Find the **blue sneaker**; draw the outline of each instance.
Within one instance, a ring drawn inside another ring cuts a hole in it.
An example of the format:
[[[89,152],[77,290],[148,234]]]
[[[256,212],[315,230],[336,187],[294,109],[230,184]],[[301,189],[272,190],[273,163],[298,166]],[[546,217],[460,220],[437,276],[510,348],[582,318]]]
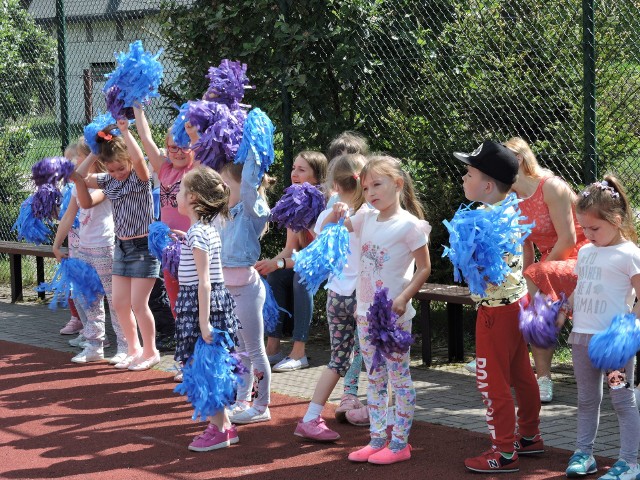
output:
[[[566,471],[566,476],[569,478],[577,478],[597,472],[597,466],[594,457],[577,450],[571,457]]]
[[[608,470],[606,474],[600,477],[599,480],[635,480],[640,479],[640,468],[637,464],[632,467],[624,460],[620,459]]]

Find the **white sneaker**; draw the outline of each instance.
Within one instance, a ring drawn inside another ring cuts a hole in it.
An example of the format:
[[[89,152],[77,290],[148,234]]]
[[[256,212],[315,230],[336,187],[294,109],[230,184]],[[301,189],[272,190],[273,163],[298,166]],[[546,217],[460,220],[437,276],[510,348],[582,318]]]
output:
[[[78,347],[85,348],[81,344],[87,340],[81,332],[78,336],[68,341],[69,345],[76,347]]]
[[[277,364],[282,361],[285,357],[284,353],[280,351],[272,355],[268,355],[268,360],[270,365],[272,366]]]
[[[123,361],[127,356],[127,352],[117,352],[115,355],[108,360],[109,364],[115,365]]]
[[[100,361],[104,360],[104,353],[102,347],[96,348],[88,346],[70,360],[75,363],[87,363]]]
[[[473,359],[473,360],[464,365],[464,368],[471,373],[475,375],[476,373],[476,359]]]
[[[87,339],[83,337],[83,339],[77,346],[81,348],[85,348],[90,345],[89,344]],[[105,337],[105,339],[103,341],[103,348],[109,348],[111,345],[109,339]]]
[[[273,372],[288,372],[297,370],[307,368],[309,367],[308,360],[306,356],[304,356],[297,360],[287,357],[286,357],[274,366],[272,369]]]
[[[537,379],[537,382],[539,386],[540,394],[540,401],[543,403],[550,403],[553,399],[553,383],[550,377],[544,376]]]
[[[264,412],[260,412],[253,407],[252,407],[233,415],[230,415],[230,422],[237,424],[246,424],[257,423],[271,420],[270,412],[268,406]]]
[[[635,389],[634,387],[634,394],[636,402],[636,404],[640,409],[640,390],[637,386]]]
[[[235,403],[231,405],[226,408],[228,416],[231,417],[247,410],[250,408],[250,404],[245,402],[235,402]]]

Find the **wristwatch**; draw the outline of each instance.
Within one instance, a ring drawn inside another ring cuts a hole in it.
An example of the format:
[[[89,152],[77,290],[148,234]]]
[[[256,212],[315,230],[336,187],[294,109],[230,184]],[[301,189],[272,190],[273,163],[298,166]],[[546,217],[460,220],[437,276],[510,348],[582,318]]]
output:
[[[277,265],[278,269],[285,269],[286,265],[285,259],[283,258],[281,258],[277,260]]]

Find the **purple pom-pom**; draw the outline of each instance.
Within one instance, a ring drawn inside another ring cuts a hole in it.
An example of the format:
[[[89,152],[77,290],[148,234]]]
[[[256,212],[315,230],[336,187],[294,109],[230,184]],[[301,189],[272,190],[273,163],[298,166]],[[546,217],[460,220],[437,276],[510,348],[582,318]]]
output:
[[[392,359],[396,355],[401,354],[405,354],[413,343],[414,339],[411,333],[404,330],[397,325],[398,315],[392,311],[393,300],[387,298],[388,288],[377,289],[374,295],[374,299],[367,312],[368,329],[371,344],[375,347],[375,351],[372,361],[370,373],[376,369],[384,362],[383,358]]]
[[[535,295],[533,300],[524,309],[521,305],[519,319],[519,327],[526,342],[538,347],[547,349],[555,346],[557,339],[559,329],[556,325],[556,320],[558,313],[566,298],[563,292],[561,295],[561,299],[554,302],[551,297],[538,291]]]
[[[68,182],[70,177],[74,170],[75,166],[72,162],[63,157],[52,157],[48,158],[45,158],[35,163],[32,167],[32,177],[37,187],[45,184],[54,184],[61,180]]]
[[[44,222],[42,219],[38,218],[33,215],[32,204],[34,195],[30,195],[21,205],[18,217],[11,229],[17,232],[18,240],[24,240],[38,245],[46,243],[52,234],[52,224],[48,221]]]
[[[125,118],[129,120],[134,120],[135,116],[133,107],[124,107],[124,101],[120,98],[121,90],[116,84],[105,91],[106,107],[115,120]]]
[[[161,261],[163,269],[168,270],[171,276],[178,279],[178,273],[180,261],[181,249],[181,242],[177,239],[173,238],[162,251],[162,257]]]
[[[270,220],[278,224],[279,228],[288,228],[296,232],[311,228],[319,215],[325,209],[325,198],[323,193],[316,187],[306,182],[299,184],[293,184],[286,189],[284,194],[271,211]]]
[[[591,338],[588,349],[589,356],[594,367],[603,370],[618,370],[624,367],[640,348],[640,320],[632,313],[616,315],[609,326],[605,331],[596,334]]]
[[[182,370],[183,374],[183,381],[175,387],[174,392],[185,395],[194,408],[193,420],[204,420],[232,404],[235,398],[237,385],[241,382],[239,375],[245,370],[238,356],[230,352],[235,348],[227,332],[221,330],[213,329],[213,342],[209,345],[199,336],[195,346],[194,352],[185,363]]]
[[[209,86],[204,98],[208,100],[224,104],[230,107],[234,106],[243,99],[246,88],[253,88],[248,86],[249,80],[246,75],[247,65],[236,61],[231,61],[224,58],[218,67],[210,67],[206,78],[210,81]]]
[[[195,159],[202,164],[219,171],[223,165],[230,162],[234,159],[241,141],[244,122],[246,118],[246,112],[241,109],[229,110],[225,105],[212,102],[208,102],[213,108],[210,118],[212,122],[202,134],[198,141],[194,145]]]
[[[33,201],[31,206],[34,217],[41,219],[54,220],[58,218],[62,197],[61,193],[53,184],[44,184],[39,186],[33,197]]]
[[[115,97],[122,102],[123,107],[131,107],[145,103],[149,103],[152,98],[159,96],[158,88],[163,76],[163,66],[157,59],[163,50],[154,55],[144,50],[141,40],[130,43],[129,52],[116,54],[117,66],[113,73],[107,74],[108,78],[102,92],[108,92],[111,87],[117,86],[120,90]]]

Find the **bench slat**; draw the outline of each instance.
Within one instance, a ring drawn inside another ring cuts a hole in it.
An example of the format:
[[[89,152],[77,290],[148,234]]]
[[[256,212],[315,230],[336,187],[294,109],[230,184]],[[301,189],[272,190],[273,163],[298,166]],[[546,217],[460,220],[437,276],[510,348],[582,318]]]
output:
[[[29,243],[4,241],[0,241],[0,253],[35,256],[40,257],[55,257],[53,253],[51,245],[37,245]]]

